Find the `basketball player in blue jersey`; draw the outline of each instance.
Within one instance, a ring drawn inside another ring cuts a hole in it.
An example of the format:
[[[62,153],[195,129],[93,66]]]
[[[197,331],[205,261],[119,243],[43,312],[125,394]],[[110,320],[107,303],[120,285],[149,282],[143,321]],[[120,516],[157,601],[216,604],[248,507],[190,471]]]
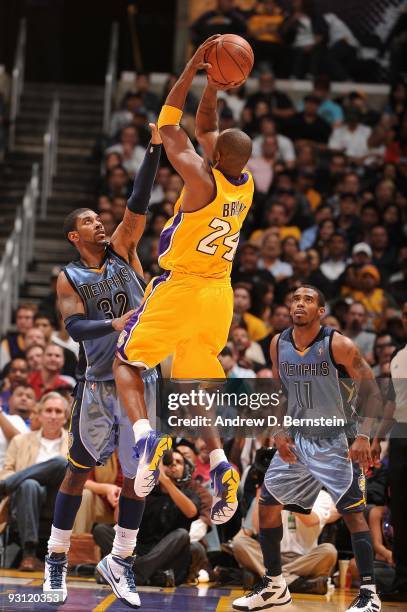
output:
[[[151,124],[152,138],[139,171],[122,220],[108,243],[99,215],[88,209],[78,209],[69,214],[64,225],[65,236],[79,251],[79,259],[67,265],[60,273],[57,284],[58,305],[67,330],[73,339],[80,342],[84,368],[82,379],[76,387],[69,431],[68,468],[56,499],[53,522],[45,565],[44,593],[57,594],[60,602],[66,601],[67,593],[66,582],[67,558],[74,521],[81,502],[83,488],[91,469],[98,463],[104,463],[118,445],[118,454],[124,477],[119,503],[118,524],[112,552],[99,563],[98,570],[111,585],[116,596],[131,607],[138,608],[140,604],[132,570],[133,553],[145,503],[134,491],[134,480],[139,462],[133,455],[134,437],[131,423],[117,399],[112,368],[119,334],[142,301],[145,286],[136,248],[145,226],[145,216],[160,157],[161,141],[156,125]],[[150,409],[155,408],[155,384],[159,375],[154,368],[143,373],[146,406]]]
[[[315,422],[315,427],[280,428],[274,433],[277,452],[271,462],[265,477],[259,501],[259,538],[266,570],[266,574],[252,592],[234,601],[233,610],[282,610],[290,606],[291,598],[287,585],[282,575],[280,544],[283,534],[281,515],[282,508],[301,513],[309,513],[322,486],[330,493],[351,534],[353,551],[361,580],[360,592],[348,608],[348,612],[379,612],[381,608],[374,581],[374,555],[371,536],[363,512],[366,508],[364,472],[372,462],[369,434],[372,420],[366,417],[357,429],[350,419],[352,408],[352,379],[369,394],[364,398],[367,406],[378,405],[380,394],[370,368],[353,342],[331,328],[320,326],[325,312],[325,298],[315,287],[305,285],[295,291],[290,310],[294,325],[273,338],[270,349],[274,377],[280,380],[286,399],[286,415],[297,419],[310,418]],[[323,429],[324,418],[335,422],[334,416],[346,424],[342,427]],[[341,384],[341,376],[348,378]]]

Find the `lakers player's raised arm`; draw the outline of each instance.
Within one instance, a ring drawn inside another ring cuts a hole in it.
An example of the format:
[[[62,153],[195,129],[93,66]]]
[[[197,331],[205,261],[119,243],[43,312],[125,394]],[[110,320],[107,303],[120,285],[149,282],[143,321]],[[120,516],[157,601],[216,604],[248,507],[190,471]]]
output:
[[[338,333],[334,333],[332,340],[332,352],[335,362],[343,366],[351,378],[357,380],[361,380],[366,379],[371,380],[375,378],[372,370],[361,354],[357,346],[348,338]]]
[[[217,108],[217,89],[208,82],[204,90],[198,109],[195,122],[195,135],[205,154],[210,163],[214,163],[214,152],[219,134]]]
[[[79,315],[85,314],[85,310],[84,305],[80,296],[71,285],[63,271],[60,271],[57,281],[57,304],[62,316],[63,320],[74,315],[81,314]]]

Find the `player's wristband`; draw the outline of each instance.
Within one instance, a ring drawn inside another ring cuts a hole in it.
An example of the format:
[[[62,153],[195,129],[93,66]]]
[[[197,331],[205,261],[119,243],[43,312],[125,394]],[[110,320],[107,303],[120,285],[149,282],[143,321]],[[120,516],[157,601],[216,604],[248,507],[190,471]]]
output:
[[[183,113],[181,109],[168,105],[164,105],[161,110],[158,120],[157,125],[158,129],[164,126],[169,125],[175,125],[173,126],[179,125]]]
[[[112,320],[89,320],[82,314],[75,314],[65,319],[64,322],[66,329],[73,340],[78,342],[102,337],[115,331],[112,325]]]
[[[370,441],[370,436],[366,434],[362,433],[357,433],[356,437],[361,437],[365,438]]]

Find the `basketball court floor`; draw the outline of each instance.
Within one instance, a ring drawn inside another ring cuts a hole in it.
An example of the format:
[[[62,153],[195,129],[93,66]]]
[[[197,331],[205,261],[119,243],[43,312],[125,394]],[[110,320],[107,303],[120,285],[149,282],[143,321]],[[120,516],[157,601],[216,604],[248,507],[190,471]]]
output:
[[[0,570],[0,611],[14,612],[25,611],[45,612],[59,609],[64,612],[127,612],[129,608],[117,600],[108,587],[97,585],[93,579],[68,578],[69,595],[65,604],[59,607],[39,601],[42,590],[42,573],[25,573],[14,570]],[[219,588],[206,586],[200,587],[189,586],[164,589],[145,587],[139,588],[143,612],[163,612],[167,610],[175,612],[226,612],[232,610],[231,602],[243,593],[241,589]],[[326,596],[294,595],[293,599],[292,612],[312,612],[318,610],[326,612],[344,612],[348,603],[354,598],[355,592],[332,590]],[[383,605],[383,612],[406,612],[407,608],[406,604],[392,604]]]

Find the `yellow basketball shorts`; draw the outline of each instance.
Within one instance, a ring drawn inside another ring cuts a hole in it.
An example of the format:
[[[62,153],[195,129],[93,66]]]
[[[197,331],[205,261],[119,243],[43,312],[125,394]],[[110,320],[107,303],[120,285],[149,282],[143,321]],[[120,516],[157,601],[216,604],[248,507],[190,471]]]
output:
[[[226,344],[233,314],[233,293],[229,279],[212,279],[179,273],[166,271],[163,275],[153,278],[147,287],[143,302],[137,311],[130,319],[119,337],[117,355],[121,360],[137,367],[153,368],[168,356],[173,354],[173,362],[171,376],[175,378],[224,378],[224,371],[217,357]]]

